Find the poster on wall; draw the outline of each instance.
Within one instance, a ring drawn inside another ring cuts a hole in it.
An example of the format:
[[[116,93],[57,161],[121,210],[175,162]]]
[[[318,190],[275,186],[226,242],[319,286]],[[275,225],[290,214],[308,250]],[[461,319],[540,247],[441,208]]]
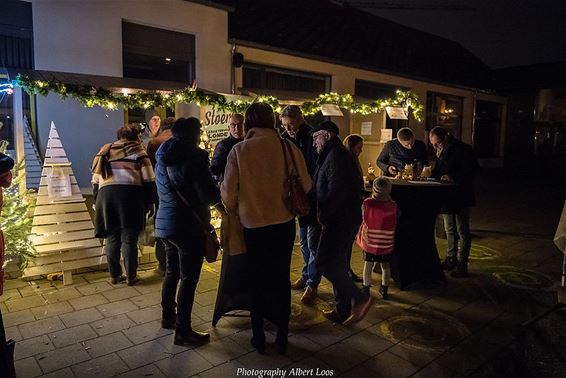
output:
[[[371,121],[361,122],[361,135],[371,135],[372,133],[372,123]]]
[[[386,106],[386,111],[390,119],[397,119],[406,120],[408,119],[406,109],[402,107],[396,107]]]
[[[393,139],[393,130],[391,129],[381,129],[380,139],[380,143],[385,143]]]
[[[200,106],[200,118],[207,135],[213,149],[219,141],[228,137],[229,135],[229,120],[232,112],[222,110],[209,106]],[[223,94],[229,101],[246,100],[250,98],[243,96]]]
[[[53,200],[57,200],[72,196],[72,191],[70,177],[65,167],[59,166],[52,167],[47,176],[47,185],[48,197]]]

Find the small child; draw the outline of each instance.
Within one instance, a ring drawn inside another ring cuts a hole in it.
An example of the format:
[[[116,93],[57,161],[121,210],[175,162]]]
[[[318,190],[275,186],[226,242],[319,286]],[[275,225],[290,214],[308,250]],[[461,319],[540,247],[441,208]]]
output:
[[[379,262],[382,272],[382,281],[379,292],[384,299],[388,299],[388,287],[390,276],[390,266],[389,262],[394,250],[395,232],[398,214],[398,209],[396,204],[390,197],[392,186],[391,182],[385,177],[381,177],[374,180],[372,188],[372,196],[364,201],[363,206],[363,222],[358,233],[356,240],[357,244],[364,250],[365,256],[365,261],[363,273],[363,290],[368,293],[371,285],[371,276],[375,263]]]

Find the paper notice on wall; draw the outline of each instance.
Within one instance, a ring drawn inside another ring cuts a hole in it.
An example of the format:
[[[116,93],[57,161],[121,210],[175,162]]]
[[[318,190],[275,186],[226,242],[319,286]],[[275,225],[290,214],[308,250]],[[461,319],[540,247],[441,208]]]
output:
[[[397,119],[406,120],[408,119],[406,109],[402,107],[391,107],[389,106],[385,108],[388,115],[391,119]]]
[[[52,167],[47,177],[47,187],[48,197],[53,200],[72,196],[72,191],[70,177],[68,173],[64,167]]]
[[[393,130],[391,129],[381,129],[380,139],[380,143],[385,143],[393,139]]]
[[[361,135],[371,135],[372,133],[372,123],[371,121],[361,122]]]

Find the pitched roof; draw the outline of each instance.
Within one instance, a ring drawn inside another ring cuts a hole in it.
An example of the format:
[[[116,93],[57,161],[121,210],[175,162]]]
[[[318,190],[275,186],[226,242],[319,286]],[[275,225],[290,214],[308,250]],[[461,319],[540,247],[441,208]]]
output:
[[[494,82],[497,89],[503,92],[526,91],[541,89],[545,89],[566,88],[566,61],[556,62],[521,66],[511,67],[500,69],[494,71]]]
[[[407,27],[351,7],[336,4],[328,0],[287,0],[283,2],[244,0],[223,0],[219,3],[230,4],[234,7],[234,11],[229,13],[229,38],[243,45],[249,45],[332,62],[397,75],[429,81],[483,88],[488,87],[490,68],[458,43]]]

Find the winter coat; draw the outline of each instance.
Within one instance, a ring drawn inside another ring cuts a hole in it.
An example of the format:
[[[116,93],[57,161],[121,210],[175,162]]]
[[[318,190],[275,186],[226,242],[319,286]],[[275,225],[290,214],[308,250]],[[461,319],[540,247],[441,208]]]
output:
[[[221,182],[223,179],[225,169],[227,162],[228,154],[236,144],[242,141],[244,139],[237,139],[231,136],[222,140],[217,144],[215,148],[213,157],[211,161],[210,167],[210,171],[213,176],[217,178],[218,182]]]
[[[376,164],[382,170],[386,176],[391,176],[388,170],[388,166],[393,166],[400,170],[404,168],[406,164],[412,164],[417,161],[424,165],[428,165],[428,157],[425,143],[419,140],[415,140],[413,147],[410,150],[402,146],[398,139],[393,139],[384,144],[383,149],[377,159]]]
[[[333,225],[358,226],[361,221],[361,206],[362,202],[360,194],[360,182],[359,173],[353,155],[345,148],[337,137],[332,137],[324,147],[320,154],[315,175],[315,183],[319,223],[324,226],[332,224]]]
[[[229,155],[224,177],[221,187],[222,199],[228,213],[239,215],[242,226],[246,228],[256,228],[288,222],[294,217],[287,207],[288,186],[287,181],[290,172],[285,172],[285,166],[281,138],[274,128],[252,128],[246,135],[245,140],[235,145]],[[306,164],[300,150],[291,142],[290,146],[297,166],[297,172],[304,190],[308,193],[312,185],[312,180],[308,173]],[[291,160],[288,155],[289,165],[292,165]],[[290,166],[289,171],[293,170]]]
[[[440,213],[446,214],[458,212],[465,208],[472,207],[476,205],[473,181],[480,169],[474,152],[471,146],[458,140],[448,137],[446,145],[438,158],[434,169],[431,176],[439,180],[444,175],[448,175],[453,179],[456,186],[453,190],[448,192],[441,208]]]
[[[383,255],[392,253],[394,249],[395,231],[396,229],[398,210],[396,203],[392,200],[384,201],[378,201],[373,198],[367,198],[363,204],[363,221],[356,239],[357,244],[367,253],[378,255]]]
[[[207,151],[190,144],[185,140],[177,137],[173,137],[162,144],[156,154],[156,179],[159,204],[155,220],[155,236],[159,238],[172,239],[189,236],[202,236],[202,226],[192,213],[191,207],[205,224],[210,222],[210,206],[220,202],[220,194],[209,172],[209,159]],[[180,199],[178,192],[189,202],[191,209]]]
[[[287,133],[283,133],[282,137],[294,143],[301,150],[307,167],[308,172],[311,177],[314,177],[318,156],[316,149],[313,145],[313,141],[311,133],[313,127],[305,122],[300,125],[295,138],[290,137]],[[317,212],[316,207],[316,199],[314,195],[314,191],[311,191],[308,196],[310,201],[311,207],[309,214],[299,218],[299,224],[301,227],[318,225],[316,217]]]
[[[166,129],[161,131],[158,135],[150,139],[147,144],[146,150],[153,167],[155,167],[156,163],[156,158],[155,156],[158,149],[164,142],[172,137],[172,133],[170,129]]]
[[[93,174],[92,179],[96,213],[95,214],[95,236],[99,238],[105,238],[110,234],[125,228],[133,228],[141,230],[144,226],[146,209],[155,202],[155,178],[152,166],[145,150],[139,142],[119,140],[111,144],[104,145],[94,159],[92,167]]]

